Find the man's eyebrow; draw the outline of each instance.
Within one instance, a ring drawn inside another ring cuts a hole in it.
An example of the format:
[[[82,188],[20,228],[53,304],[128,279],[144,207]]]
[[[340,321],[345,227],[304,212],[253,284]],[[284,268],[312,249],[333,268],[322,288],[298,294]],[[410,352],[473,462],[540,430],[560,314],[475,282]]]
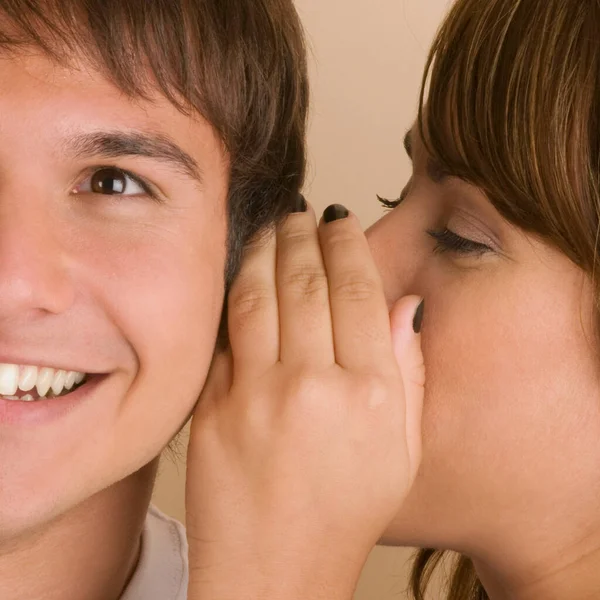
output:
[[[68,140],[64,144],[64,151],[76,158],[89,158],[97,156],[107,159],[123,157],[146,157],[167,163],[174,167],[185,175],[202,183],[202,173],[197,161],[166,135],[142,132],[100,131],[97,132],[78,134]]]
[[[427,161],[427,166],[426,170],[428,176],[434,183],[439,184],[443,183],[451,174],[440,162],[433,158],[429,157]],[[413,161],[413,143],[412,132],[410,129],[405,135],[403,143],[406,152],[409,158]]]

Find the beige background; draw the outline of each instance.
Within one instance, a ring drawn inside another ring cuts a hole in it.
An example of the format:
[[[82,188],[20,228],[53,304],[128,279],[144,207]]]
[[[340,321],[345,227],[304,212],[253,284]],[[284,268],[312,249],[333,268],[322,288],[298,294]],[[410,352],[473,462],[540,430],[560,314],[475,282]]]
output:
[[[374,195],[397,197],[409,176],[409,163],[402,149],[402,137],[414,118],[422,71],[428,49],[436,29],[449,5],[449,0],[295,0],[306,28],[312,55],[311,73],[313,96],[310,136],[310,170],[305,194],[319,212],[332,203],[346,204],[357,214],[366,228],[383,213]],[[405,597],[407,561],[411,554],[408,550],[376,549],[371,556],[356,594],[356,600],[397,600]],[[184,520],[184,483],[185,467],[182,461],[165,458],[162,464],[154,500],[165,512]]]

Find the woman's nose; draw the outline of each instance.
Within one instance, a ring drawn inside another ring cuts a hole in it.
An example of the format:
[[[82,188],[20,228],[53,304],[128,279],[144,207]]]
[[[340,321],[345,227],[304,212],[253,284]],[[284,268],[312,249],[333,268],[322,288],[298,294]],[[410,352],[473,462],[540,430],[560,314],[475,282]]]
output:
[[[74,290],[69,277],[66,263],[67,257],[61,242],[61,232],[41,202],[34,202],[30,199],[8,198],[0,194],[0,319],[11,318],[28,314],[41,312],[57,314],[66,310],[73,302]]]
[[[423,246],[415,224],[408,213],[402,215],[403,206],[387,214],[368,229],[366,235],[375,261],[382,278],[387,303],[390,307],[400,298],[406,295],[420,293],[418,287],[418,277],[423,261]]]

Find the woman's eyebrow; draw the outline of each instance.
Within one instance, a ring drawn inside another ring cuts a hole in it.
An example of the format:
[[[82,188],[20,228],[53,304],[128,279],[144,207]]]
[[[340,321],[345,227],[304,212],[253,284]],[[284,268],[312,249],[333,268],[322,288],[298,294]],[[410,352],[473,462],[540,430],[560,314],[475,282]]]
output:
[[[130,132],[114,131],[98,131],[96,132],[77,134],[63,143],[63,149],[69,155],[78,159],[95,157],[97,156],[108,159],[113,158],[138,156],[154,159],[169,164],[185,175],[202,184],[203,179],[201,170],[196,160],[192,157],[170,138],[164,134],[160,134],[137,131]]]
[[[434,183],[439,184],[444,183],[446,179],[452,176],[450,172],[438,161],[430,156],[427,161],[426,171],[428,176]],[[413,145],[412,130],[409,130],[405,135],[403,143],[406,152],[411,161],[413,160]]]

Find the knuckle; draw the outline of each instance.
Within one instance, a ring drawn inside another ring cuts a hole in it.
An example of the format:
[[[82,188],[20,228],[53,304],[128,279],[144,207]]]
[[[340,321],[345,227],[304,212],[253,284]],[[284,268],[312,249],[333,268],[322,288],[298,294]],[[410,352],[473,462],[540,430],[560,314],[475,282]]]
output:
[[[325,237],[324,244],[329,247],[335,246],[338,251],[348,251],[353,250],[356,243],[356,237],[349,231],[342,227],[340,227],[330,233]]]
[[[390,394],[390,379],[382,375],[372,374],[363,374],[355,383],[355,388],[357,396],[362,404],[370,410],[376,410],[381,409],[387,406]]]
[[[378,295],[379,290],[376,282],[369,279],[362,273],[353,272],[349,272],[338,276],[331,292],[341,299],[353,302],[361,302],[370,300],[374,298]]]
[[[318,386],[315,386],[314,380],[312,380],[306,373],[298,372],[289,377],[286,385],[288,394],[296,402],[301,399],[311,398],[314,394],[318,392]]]
[[[390,413],[396,403],[393,399],[398,388],[398,381],[383,374],[368,374],[362,373],[359,378],[352,382],[353,397],[365,412],[366,415],[370,415],[375,419],[383,418]]]
[[[265,286],[261,286],[254,283],[237,282],[239,283],[231,290],[228,302],[230,315],[238,321],[244,321],[263,310],[267,309],[269,304],[270,292]]]
[[[306,245],[314,239],[316,239],[316,235],[308,230],[300,227],[296,224],[289,223],[289,221],[282,225],[282,238],[281,242],[287,250],[292,251],[297,247]]]
[[[424,388],[426,380],[426,373],[424,361],[421,359],[418,363],[414,365],[410,372],[410,379],[409,383],[419,388]]]
[[[306,371],[297,373],[288,379],[286,387],[286,397],[292,401],[287,403],[288,408],[293,414],[311,418],[317,420],[324,414],[324,403],[331,394],[332,388],[328,380],[327,376]],[[333,404],[329,401],[329,410]]]
[[[304,297],[310,298],[321,294],[328,289],[328,281],[325,272],[317,269],[311,265],[301,265],[290,270],[283,278],[282,282],[285,288],[297,293]]]

